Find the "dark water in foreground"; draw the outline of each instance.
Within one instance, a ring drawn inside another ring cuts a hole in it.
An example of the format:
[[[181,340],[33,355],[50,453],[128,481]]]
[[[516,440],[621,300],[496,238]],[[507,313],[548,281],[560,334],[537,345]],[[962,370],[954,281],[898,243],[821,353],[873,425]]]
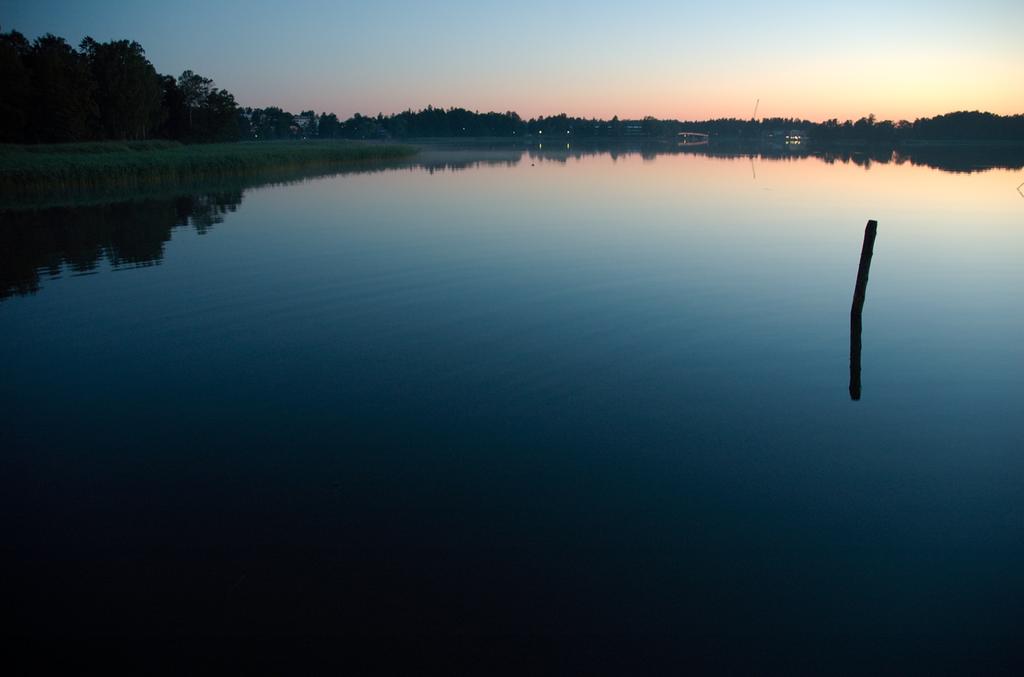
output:
[[[547,656],[580,645],[595,662],[625,658],[633,672],[653,658],[812,666],[989,671],[1018,664],[1024,614],[1024,210],[1019,171],[950,172],[924,166],[669,155],[527,155],[432,156],[438,162],[267,187],[3,214],[0,268],[0,426],[6,605],[22,633],[37,635],[365,635],[371,637],[459,638],[465,645],[526,646]],[[863,399],[849,399],[850,307],[865,221],[880,221],[863,316]]]

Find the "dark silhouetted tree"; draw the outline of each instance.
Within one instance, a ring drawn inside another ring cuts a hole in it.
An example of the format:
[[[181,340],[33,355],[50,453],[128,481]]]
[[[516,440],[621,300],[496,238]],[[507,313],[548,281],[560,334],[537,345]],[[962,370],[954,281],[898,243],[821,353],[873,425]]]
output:
[[[178,88],[182,95],[185,108],[188,118],[188,127],[190,132],[193,125],[195,111],[203,107],[213,87],[213,80],[199,75],[190,70],[186,70],[178,77]]]
[[[134,41],[122,40],[100,43],[87,36],[82,42],[81,49],[88,60],[96,85],[96,98],[103,135],[108,138],[121,139],[145,139],[159,126],[166,111],[162,108],[163,88],[159,77],[140,44]]]
[[[203,106],[198,112],[202,122],[193,131],[193,140],[202,141],[224,141],[237,140],[239,136],[238,107],[232,94],[224,89],[213,89],[209,93]]]
[[[188,119],[183,94],[179,87],[176,79],[172,76],[160,75],[162,94],[161,103],[164,113],[159,132],[160,136],[171,139],[183,139],[188,130]]]
[[[26,125],[29,119],[31,90],[30,73],[26,63],[30,47],[28,42],[23,35],[15,31],[0,34],[0,141],[9,142],[17,142],[25,140]]]
[[[86,60],[62,38],[47,34],[36,39],[27,54],[26,64],[30,73],[31,89],[29,115],[26,125],[27,139],[38,142],[61,142],[85,140],[95,137],[96,115],[97,110],[94,101],[94,86]]]
[[[335,138],[340,136],[341,128],[340,124],[335,114],[322,113],[319,119],[318,134],[319,138]]]

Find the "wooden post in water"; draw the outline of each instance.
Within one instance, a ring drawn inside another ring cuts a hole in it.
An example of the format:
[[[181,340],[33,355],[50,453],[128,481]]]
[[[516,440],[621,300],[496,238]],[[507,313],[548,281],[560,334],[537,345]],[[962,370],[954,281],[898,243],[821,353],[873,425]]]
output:
[[[860,400],[861,392],[861,348],[862,314],[874,244],[877,232],[877,221],[869,220],[866,226],[855,289],[851,311],[850,340],[850,379],[849,390],[851,399],[855,401]]]

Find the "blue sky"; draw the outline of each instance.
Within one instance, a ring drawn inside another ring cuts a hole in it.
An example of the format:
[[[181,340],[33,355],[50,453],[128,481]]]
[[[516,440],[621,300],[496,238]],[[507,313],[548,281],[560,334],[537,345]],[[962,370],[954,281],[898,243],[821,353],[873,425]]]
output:
[[[517,111],[526,116],[555,114],[681,117],[749,116],[758,97],[761,115],[847,118],[874,113],[880,117],[911,118],[959,109],[980,109],[1003,113],[1024,112],[1024,2],[981,0],[971,3],[933,2],[785,3],[723,2],[690,6],[682,2],[538,2],[500,3],[491,1],[350,3],[321,1],[167,2],[84,0],[73,2],[0,0],[0,26],[34,36],[50,31],[76,43],[87,34],[99,40],[128,37],[140,41],[159,72],[177,74],[189,67],[233,92],[240,104],[372,114],[433,105]]]

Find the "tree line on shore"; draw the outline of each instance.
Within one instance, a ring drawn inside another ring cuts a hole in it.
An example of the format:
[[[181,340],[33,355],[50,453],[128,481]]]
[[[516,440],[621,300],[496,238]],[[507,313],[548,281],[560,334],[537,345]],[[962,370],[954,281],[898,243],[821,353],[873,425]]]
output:
[[[61,37],[46,34],[30,42],[19,32],[0,33],[0,142],[19,143],[50,143],[98,140],[137,140],[159,138],[192,142],[237,140],[239,136],[237,104],[230,92],[215,87],[212,80],[187,70],[177,77],[159,74],[147,58],[141,44],[127,39],[100,43],[87,36],[76,49]]]
[[[715,137],[757,140],[798,131],[805,137],[821,143],[856,142],[895,144],[914,140],[1024,141],[1024,115],[1002,116],[986,112],[964,111],[910,121],[879,121],[873,115],[843,122],[833,119],[820,123],[792,118],[739,119],[733,118],[696,121],[663,120],[648,116],[638,120],[602,119],[571,117],[564,114],[524,120],[515,113],[475,113],[459,108],[443,109],[430,107],[418,112],[408,111],[388,116],[366,117],[358,115],[340,124],[335,120],[325,129],[321,121],[321,136],[352,138],[464,137],[532,137],[536,140],[594,138],[671,138],[685,132],[699,132]]]
[[[1024,141],[1024,115],[1002,116],[984,112],[964,111],[910,121],[879,121],[872,115],[853,121],[828,120],[819,123],[793,118],[738,119],[734,118],[697,121],[661,120],[650,116],[636,120],[583,118],[561,115],[523,119],[515,111],[479,113],[461,108],[434,108],[375,116],[356,115],[341,121],[335,113],[303,111],[296,115],[279,107],[239,108],[231,92],[216,87],[213,80],[187,70],[177,77],[157,73],[137,41],[118,40],[101,43],[86,37],[76,49],[61,38],[48,33],[30,42],[19,32],[0,33],[0,143],[49,143],[95,140],[134,140],[158,138],[194,142],[317,138],[328,139],[385,139],[459,137],[531,138],[546,140],[593,138],[670,138],[684,132],[699,132],[719,137],[759,140],[796,130],[815,142],[894,144],[917,140]]]

